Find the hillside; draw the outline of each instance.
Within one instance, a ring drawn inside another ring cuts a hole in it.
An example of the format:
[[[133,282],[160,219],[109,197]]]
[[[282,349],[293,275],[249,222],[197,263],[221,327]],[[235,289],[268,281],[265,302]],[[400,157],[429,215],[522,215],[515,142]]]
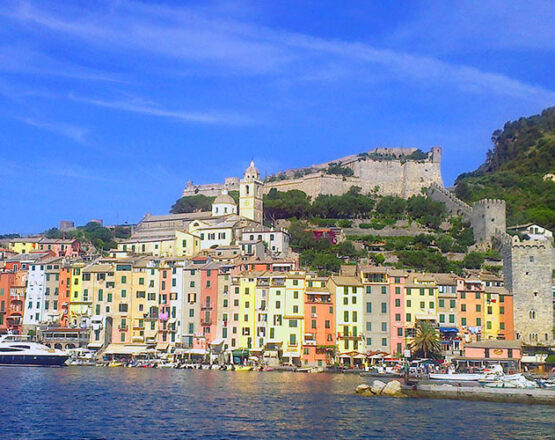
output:
[[[551,229],[555,229],[555,183],[547,174],[555,174],[555,107],[550,107],[540,114],[505,123],[503,130],[495,130],[492,135],[493,149],[489,150],[485,162],[474,172],[460,174],[455,183],[455,192],[458,197],[469,203],[485,198],[501,198],[507,201],[507,225],[512,225],[533,222]]]

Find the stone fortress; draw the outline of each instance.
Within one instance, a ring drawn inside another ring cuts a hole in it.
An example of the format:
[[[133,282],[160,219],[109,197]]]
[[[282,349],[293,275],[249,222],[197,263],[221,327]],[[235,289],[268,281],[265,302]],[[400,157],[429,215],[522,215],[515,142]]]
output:
[[[410,156],[418,149],[414,148],[378,148],[361,154],[348,156],[328,162],[304,168],[286,170],[266,179],[264,183],[264,193],[268,193],[273,188],[283,192],[291,190],[301,190],[314,199],[321,194],[341,195],[345,193],[353,186],[361,187],[363,193],[367,193],[375,190],[382,195],[394,195],[407,198],[413,195],[421,194],[422,190],[435,184],[443,188],[443,183],[441,175],[441,147],[433,147],[424,159],[411,159]],[[223,184],[212,184],[196,185],[189,181],[182,195],[189,196],[200,194],[211,197],[219,195],[222,190],[232,191],[239,190],[239,179],[235,177],[228,177]],[[326,169],[333,163],[352,170],[352,176],[346,176],[326,173]]]
[[[492,199],[482,199],[471,206],[459,199],[447,189],[435,184],[426,190],[430,198],[444,203],[451,215],[459,215],[471,223],[477,246],[483,249],[494,247],[499,251],[503,259],[504,284],[506,289],[513,294],[514,322],[516,339],[532,345],[542,344],[547,345],[554,343],[553,331],[555,322],[553,304],[552,278],[555,255],[552,239],[549,235],[534,235],[522,240],[517,235],[513,236],[506,233],[506,206],[504,200]]]

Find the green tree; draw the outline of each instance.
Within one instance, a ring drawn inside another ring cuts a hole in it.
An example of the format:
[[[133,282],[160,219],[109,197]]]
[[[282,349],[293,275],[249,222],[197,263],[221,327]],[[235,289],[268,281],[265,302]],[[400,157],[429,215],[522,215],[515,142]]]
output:
[[[440,337],[436,329],[431,325],[429,321],[421,321],[417,327],[416,333],[411,344],[411,350],[416,354],[421,353],[425,359],[430,356],[437,357],[441,354],[441,342]]]
[[[463,267],[470,269],[479,269],[484,262],[485,259],[483,254],[478,252],[473,251],[466,255],[463,260]]]
[[[201,211],[210,211],[212,204],[214,200],[214,197],[208,197],[201,194],[191,196],[186,196],[178,199],[172,207],[170,212],[173,214],[184,213],[189,213]]]

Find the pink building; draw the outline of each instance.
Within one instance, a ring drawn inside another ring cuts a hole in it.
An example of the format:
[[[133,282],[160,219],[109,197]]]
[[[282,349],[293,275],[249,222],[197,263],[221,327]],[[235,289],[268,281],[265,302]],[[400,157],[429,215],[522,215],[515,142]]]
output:
[[[390,324],[390,340],[391,354],[396,355],[402,355],[405,348],[406,339],[404,327],[405,321],[405,309],[404,304],[406,279],[408,275],[407,271],[392,269],[388,271],[389,286],[390,292],[389,298]]]
[[[464,349],[464,356],[452,359],[460,368],[466,370],[471,370],[474,368],[481,368],[490,367],[493,365],[501,365],[505,372],[515,372],[520,371],[520,364],[522,356],[522,347],[521,343],[517,341],[501,340],[484,340],[465,344]]]
[[[200,326],[207,347],[213,340],[217,339],[217,312],[218,290],[218,276],[220,265],[216,263],[208,263],[202,268],[201,273],[200,307],[201,307]]]

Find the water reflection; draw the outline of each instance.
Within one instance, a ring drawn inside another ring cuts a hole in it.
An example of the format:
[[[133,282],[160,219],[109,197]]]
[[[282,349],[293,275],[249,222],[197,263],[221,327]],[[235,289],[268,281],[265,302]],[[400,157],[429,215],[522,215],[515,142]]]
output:
[[[464,438],[551,438],[555,411],[551,407],[511,404],[403,399],[367,398],[355,395],[352,391],[364,378],[349,375],[203,371],[178,370],[117,369],[74,367],[63,369],[0,368],[0,391],[1,407],[0,438],[120,438],[273,438],[342,438],[424,438],[429,439]]]

